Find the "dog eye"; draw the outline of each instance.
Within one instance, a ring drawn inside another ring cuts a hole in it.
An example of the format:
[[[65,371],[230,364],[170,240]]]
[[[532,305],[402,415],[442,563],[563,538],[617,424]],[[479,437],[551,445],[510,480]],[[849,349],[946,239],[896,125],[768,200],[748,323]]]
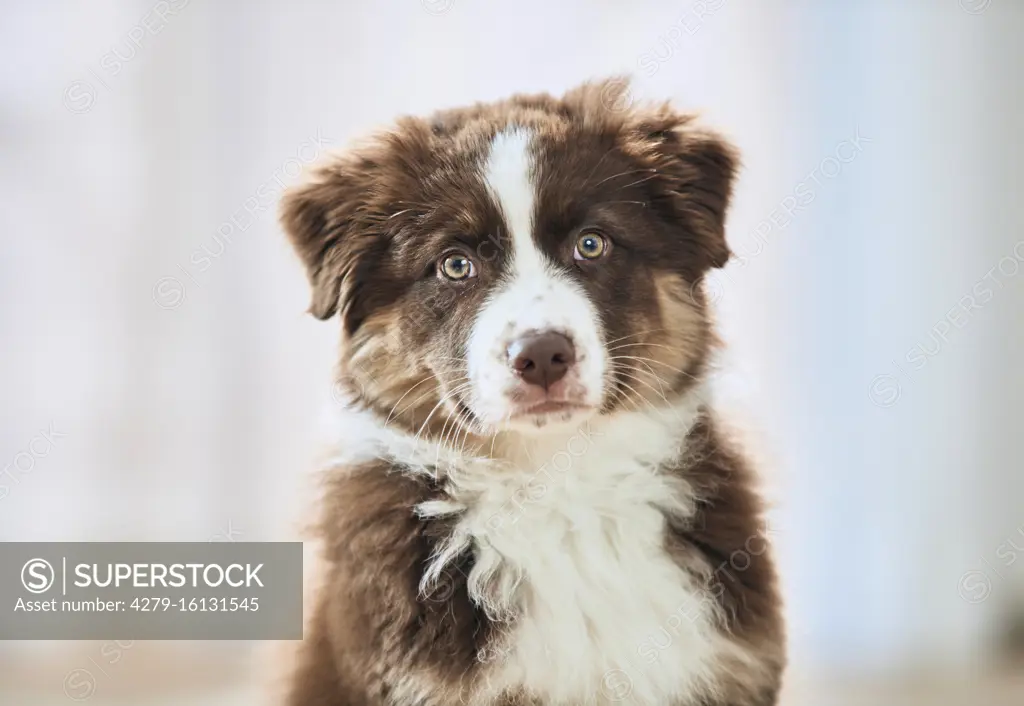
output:
[[[476,269],[472,261],[463,255],[455,253],[444,257],[439,263],[438,268],[440,273],[449,280],[459,281],[468,279],[472,277],[476,276]]]
[[[592,260],[597,259],[605,255],[608,249],[608,241],[604,236],[596,232],[590,231],[580,234],[577,239],[574,254],[574,259],[579,260]]]

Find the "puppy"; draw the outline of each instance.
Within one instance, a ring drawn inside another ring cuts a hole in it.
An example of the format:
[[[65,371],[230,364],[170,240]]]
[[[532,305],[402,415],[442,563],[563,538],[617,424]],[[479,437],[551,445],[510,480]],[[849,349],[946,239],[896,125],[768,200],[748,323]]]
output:
[[[717,344],[700,278],[730,258],[723,228],[738,156],[728,144],[667,105],[633,105],[624,81],[586,84],[559,98],[536,94],[398,121],[396,127],[321,165],[308,183],[284,195],[281,223],[309,272],[314,316],[341,321],[339,384],[349,402],[339,423],[340,451],[326,476],[320,529],[326,569],[289,687],[289,706],[574,706],[610,704],[661,706],[768,706],[776,703],[784,661],[784,633],[776,581],[750,464],[724,435],[709,403],[707,379]]]

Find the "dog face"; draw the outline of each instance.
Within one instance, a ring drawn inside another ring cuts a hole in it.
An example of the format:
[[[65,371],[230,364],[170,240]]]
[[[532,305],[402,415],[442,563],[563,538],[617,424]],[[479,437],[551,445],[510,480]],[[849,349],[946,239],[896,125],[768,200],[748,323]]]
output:
[[[309,183],[286,194],[282,206],[282,222],[309,271],[313,289],[312,313],[325,320],[340,312],[343,329],[341,381],[354,403],[373,409],[389,424],[452,441],[461,433],[487,436],[503,431],[542,433],[580,422],[591,415],[664,404],[688,389],[699,377],[713,341],[700,280],[709,268],[723,266],[729,255],[724,236],[724,219],[736,162],[732,148],[666,106],[632,107],[624,100],[626,85],[613,81],[582,86],[563,97],[520,96],[498,103],[442,112],[429,119],[404,118],[391,131],[321,166]]]

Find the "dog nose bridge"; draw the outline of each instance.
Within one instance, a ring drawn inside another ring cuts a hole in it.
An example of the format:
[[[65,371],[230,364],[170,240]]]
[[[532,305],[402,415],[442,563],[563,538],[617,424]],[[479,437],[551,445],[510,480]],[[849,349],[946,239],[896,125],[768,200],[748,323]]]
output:
[[[576,361],[575,349],[568,337],[556,331],[545,331],[518,337],[507,349],[509,365],[528,384],[540,386],[546,390],[553,384],[563,378],[568,370]]]

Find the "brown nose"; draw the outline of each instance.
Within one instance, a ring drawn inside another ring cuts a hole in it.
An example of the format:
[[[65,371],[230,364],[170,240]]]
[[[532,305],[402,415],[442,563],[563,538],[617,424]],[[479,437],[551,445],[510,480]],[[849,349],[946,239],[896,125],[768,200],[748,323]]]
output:
[[[568,369],[575,361],[574,347],[568,338],[561,334],[551,331],[522,337],[511,344],[508,349],[508,355],[512,368],[529,384],[541,386],[546,390],[565,375]]]

